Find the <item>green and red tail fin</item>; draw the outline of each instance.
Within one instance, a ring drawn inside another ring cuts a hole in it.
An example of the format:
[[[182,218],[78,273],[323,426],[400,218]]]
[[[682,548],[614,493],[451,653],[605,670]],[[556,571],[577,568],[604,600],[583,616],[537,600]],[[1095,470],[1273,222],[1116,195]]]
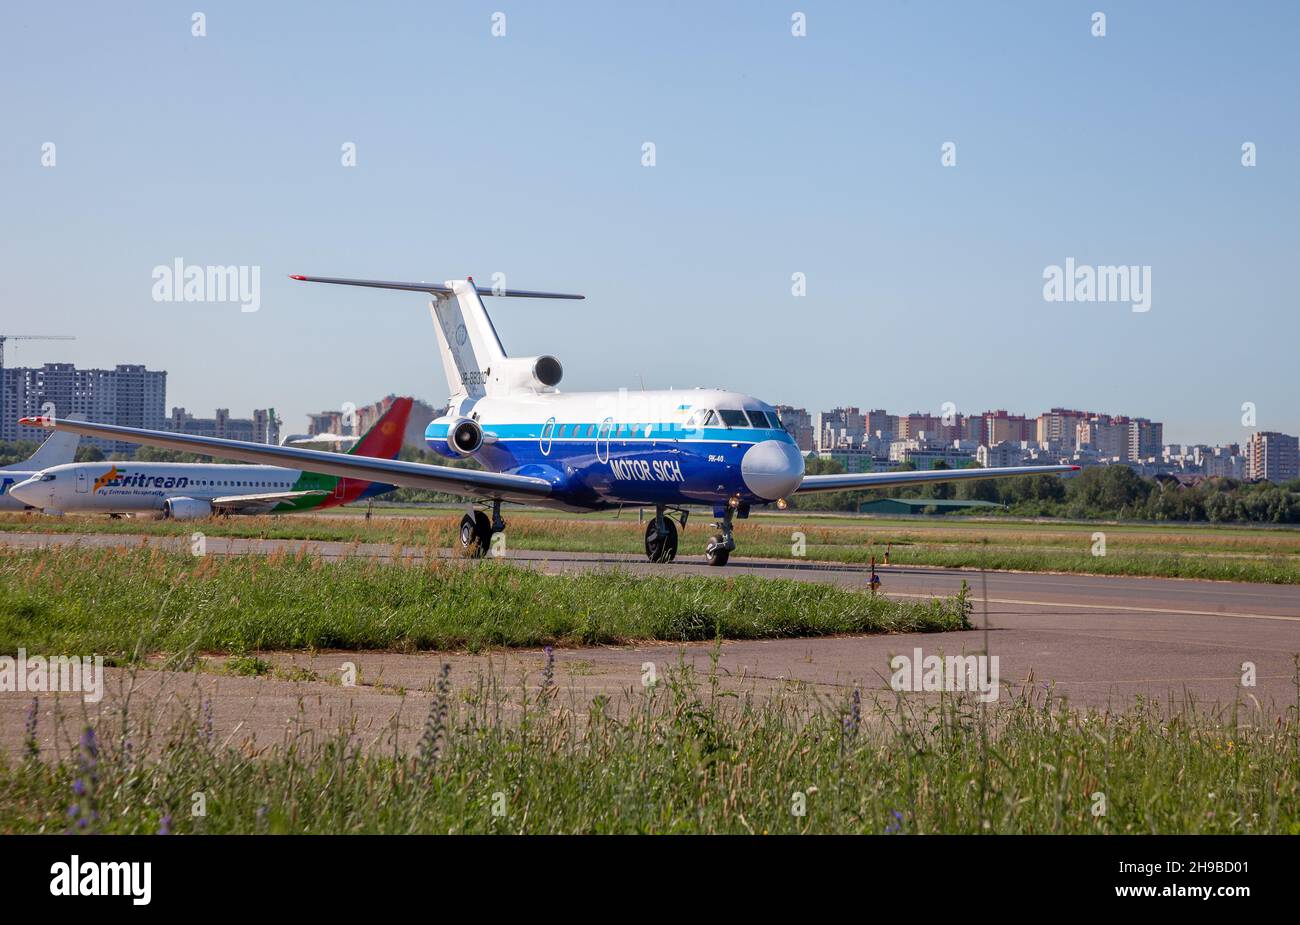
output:
[[[414,400],[409,397],[399,397],[355,444],[347,453],[351,454],[384,459],[395,459],[401,450],[408,421]]]

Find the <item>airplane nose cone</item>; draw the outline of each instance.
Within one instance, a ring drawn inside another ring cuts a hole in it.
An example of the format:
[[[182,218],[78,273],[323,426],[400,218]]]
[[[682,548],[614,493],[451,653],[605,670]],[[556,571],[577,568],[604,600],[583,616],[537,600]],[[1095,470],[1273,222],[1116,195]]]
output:
[[[768,440],[756,444],[747,450],[741,460],[741,472],[745,484],[754,495],[766,500],[777,500],[787,496],[800,486],[804,473],[803,457],[793,444],[775,440]]]
[[[39,494],[39,479],[34,477],[17,483],[10,487],[8,493],[22,504],[34,507],[40,507]]]

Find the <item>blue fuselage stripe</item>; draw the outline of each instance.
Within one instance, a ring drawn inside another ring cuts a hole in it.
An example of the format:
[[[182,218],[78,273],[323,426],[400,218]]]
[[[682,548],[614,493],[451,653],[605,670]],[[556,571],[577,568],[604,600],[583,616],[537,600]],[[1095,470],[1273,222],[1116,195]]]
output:
[[[489,470],[543,478],[555,485],[554,497],[574,506],[596,508],[619,504],[712,504],[736,497],[749,504],[770,500],[755,496],[744,481],[740,465],[745,454],[755,444],[772,440],[793,444],[793,440],[784,430],[747,428],[689,428],[644,424],[633,432],[615,426],[607,436],[587,436],[587,427],[599,430],[600,424],[579,424],[576,437],[571,423],[565,427],[566,436],[558,436],[562,425],[555,425],[547,438],[542,436],[546,423],[500,424],[480,422],[488,440],[474,456]],[[426,431],[426,441],[434,451],[447,456],[447,425],[434,423]]]

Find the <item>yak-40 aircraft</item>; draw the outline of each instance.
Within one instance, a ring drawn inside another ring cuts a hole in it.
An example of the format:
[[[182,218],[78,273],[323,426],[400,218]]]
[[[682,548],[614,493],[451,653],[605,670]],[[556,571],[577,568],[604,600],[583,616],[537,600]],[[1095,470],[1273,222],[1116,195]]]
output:
[[[392,460],[365,459],[338,453],[61,420],[44,422],[63,430],[260,463],[294,465],[317,472],[453,493],[473,503],[461,523],[460,542],[467,554],[482,555],[489,550],[493,534],[505,530],[502,503],[526,504],[581,513],[631,505],[655,508],[645,532],[645,553],[652,562],[672,561],[678,549],[677,521],[684,530],[692,505],[711,509],[716,522],[705,549],[709,564],[723,566],[734,549],[733,522],[748,517],[752,505],[778,502],[806,493],[1073,471],[1079,467],[1066,465],[805,476],[803,457],[770,404],[743,394],[715,389],[560,393],[562,366],[554,356],[507,357],[480,296],[581,300],[581,295],[481,287],[470,278],[438,284],[295,276],[294,280],[426,293],[432,297],[430,309],[450,395],[448,412],[429,424],[425,436],[430,449],[445,458],[478,460],[483,470]]]

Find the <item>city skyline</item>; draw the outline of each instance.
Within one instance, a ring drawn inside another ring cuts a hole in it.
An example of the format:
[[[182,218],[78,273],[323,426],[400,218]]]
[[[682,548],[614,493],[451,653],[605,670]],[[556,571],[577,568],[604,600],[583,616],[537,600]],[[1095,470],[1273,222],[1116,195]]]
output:
[[[581,3],[509,12],[506,34],[492,35],[493,5],[391,5],[382,24],[352,4],[318,3],[307,21],[294,10],[236,1],[207,12],[204,35],[193,35],[190,11],[145,7],[18,7],[0,38],[0,73],[11,90],[0,163],[6,197],[6,246],[0,250],[7,332],[80,335],[55,353],[11,344],[12,366],[50,359],[97,367],[107,355],[170,371],[177,406],[275,407],[290,422],[328,405],[389,392],[445,399],[425,299],[405,294],[299,286],[287,274],[443,279],[504,273],[513,286],[585,292],[588,301],[553,307],[488,300],[509,353],[554,353],[565,365],[564,389],[722,386],[801,407],[992,408],[1140,406],[1175,441],[1242,442],[1241,405],[1254,402],[1258,429],[1300,432],[1294,348],[1300,333],[1288,271],[1300,237],[1290,205],[1300,199],[1295,5],[1267,2],[1226,13],[1214,3],[1153,3],[1110,10],[1104,37],[1092,34],[1092,8],[1076,4],[946,6],[941,29],[923,4],[808,9],[806,35],[792,36],[789,7],[734,2],[650,10]],[[256,299],[189,301],[180,285],[187,266],[239,268],[236,288],[257,284]]]
[[[1162,422],[1141,416],[1055,406],[1036,414],[995,409],[963,414],[950,405],[940,415],[919,411],[899,413],[844,404],[816,412],[779,403],[783,424],[803,451],[846,463],[855,471],[907,462],[929,468],[937,460],[949,465],[1018,466],[1054,460],[1085,465],[1125,464],[1147,474],[1184,470],[1234,477],[1288,481],[1297,470],[1297,437],[1254,427],[1243,441],[1165,441]],[[0,430],[0,439],[41,439],[40,429],[19,427],[16,418],[44,413],[52,406],[99,421],[231,439],[279,443],[284,420],[271,404],[242,419],[217,402],[214,417],[204,417],[166,400],[168,371],[117,363],[114,368],[79,369],[72,364],[52,363],[37,367],[0,368],[0,409],[11,422]],[[364,431],[392,402],[395,392],[376,401],[310,412],[303,433],[290,425],[283,437],[356,434]],[[441,406],[416,397],[416,405],[425,410],[412,418],[407,443],[423,448],[423,427]],[[130,444],[93,440],[89,442],[110,453],[130,450]]]

